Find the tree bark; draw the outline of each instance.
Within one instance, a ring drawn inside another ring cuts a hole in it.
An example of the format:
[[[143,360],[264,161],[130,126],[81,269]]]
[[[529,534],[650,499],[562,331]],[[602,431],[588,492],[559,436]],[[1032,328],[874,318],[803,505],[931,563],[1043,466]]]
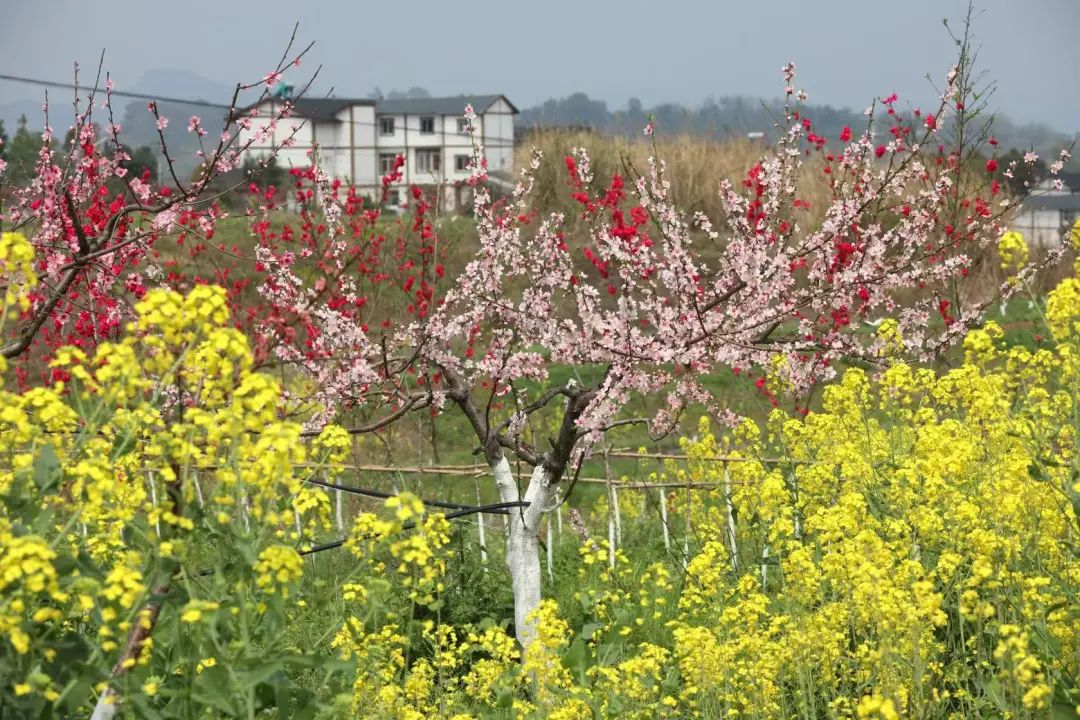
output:
[[[515,636],[523,649],[528,647],[537,637],[536,622],[531,616],[540,604],[542,579],[539,539],[540,520],[545,512],[554,508],[556,497],[556,486],[542,464],[534,469],[524,497],[531,504],[526,507],[510,509],[505,559],[511,576],[514,604]],[[509,461],[502,455],[491,469],[503,503],[520,501],[519,491]]]

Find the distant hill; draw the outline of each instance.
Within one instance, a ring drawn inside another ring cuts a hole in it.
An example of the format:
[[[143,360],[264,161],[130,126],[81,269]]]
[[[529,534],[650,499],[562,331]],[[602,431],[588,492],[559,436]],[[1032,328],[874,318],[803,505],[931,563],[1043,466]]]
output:
[[[135,83],[127,84],[117,80],[116,87],[125,91],[163,97],[173,97],[227,104],[232,96],[232,88],[189,71],[172,69],[153,69],[145,71]],[[194,154],[198,147],[197,138],[186,131],[187,119],[195,114],[204,120],[209,128],[216,128],[224,118],[225,110],[177,103],[159,102],[159,111],[171,120],[164,133],[172,156],[176,159],[178,172],[185,178],[193,172],[197,164]],[[154,119],[147,109],[147,101],[118,97],[114,101],[114,115],[123,126],[122,141],[133,148],[145,145],[157,150],[159,142]],[[40,94],[41,100],[29,99],[0,103],[0,117],[9,136],[13,133],[20,115],[26,114],[31,130],[40,130],[44,124],[44,116],[41,110],[44,99],[44,88],[5,82],[1,87],[7,93]],[[50,89],[50,122],[59,136],[72,122],[70,101],[62,89]],[[95,111],[97,122],[104,124],[108,117]]]
[[[561,98],[554,98],[522,110],[516,121],[519,131],[537,127],[587,127],[606,134],[639,136],[651,113],[662,134],[688,134],[722,138],[761,132],[771,138],[782,107],[780,101],[742,96],[711,98],[695,107],[669,103],[648,107],[633,98],[622,108],[610,109],[604,101],[593,99],[581,92]],[[118,88],[160,97],[173,97],[226,104],[231,98],[233,87],[186,70],[163,68],[147,70],[131,84],[116,78]],[[187,119],[196,114],[213,130],[223,118],[224,110],[162,101],[158,109],[171,120],[164,134],[182,175],[188,176],[196,166],[197,139],[186,131]],[[1040,124],[1018,124],[999,114],[994,132],[1004,148],[1034,149],[1042,155],[1053,155],[1074,140],[1067,135]],[[0,84],[1,97],[24,97],[0,103],[0,117],[9,135],[13,133],[20,115],[27,115],[31,128],[41,128],[44,119],[41,110],[44,89],[4,82]],[[158,146],[157,130],[144,100],[115,99],[116,118],[124,125],[123,140],[133,148],[146,145],[156,150]],[[804,112],[813,122],[816,133],[835,139],[845,125],[856,131],[866,123],[862,112],[825,105],[807,105]],[[62,90],[51,90],[50,120],[59,135],[71,124],[70,105]],[[425,89],[417,87],[402,92],[372,93],[390,98],[429,95]]]
[[[193,115],[199,116],[209,129],[219,129],[227,109],[158,101],[158,111],[171,121],[164,132],[170,155],[174,158],[179,176],[184,179],[194,171],[198,163],[194,153],[199,149],[198,138],[186,130],[187,120]],[[232,96],[232,88],[187,71],[168,69],[156,69],[145,72],[133,86],[123,88],[128,91],[163,97],[172,97],[227,104]],[[145,145],[157,151],[159,143],[154,116],[147,110],[147,100],[125,101],[125,108],[121,116],[124,128],[122,136],[130,147]]]
[[[582,128],[587,127],[606,134],[625,134],[640,135],[647,121],[648,113],[653,116],[660,132],[670,135],[682,133],[715,137],[744,136],[748,133],[763,132],[768,137],[775,136],[775,123],[783,117],[781,101],[739,96],[712,98],[696,107],[668,103],[646,108],[638,99],[631,99],[623,109],[609,109],[604,101],[592,99],[583,93],[575,93],[564,98],[550,99],[536,106],[523,109],[516,121],[519,130],[549,126]],[[1042,155],[1054,155],[1073,141],[1069,136],[1040,124],[1018,124],[999,114],[994,125],[995,135],[1004,148],[1034,149]],[[849,126],[856,132],[866,124],[866,118],[861,111],[824,105],[805,105],[803,114],[814,123],[814,133],[836,139],[844,126]]]
[[[0,102],[0,118],[9,137],[13,134],[20,116],[26,115],[30,127],[40,127],[43,123],[43,117],[42,108],[43,100],[22,99],[5,102]],[[5,83],[1,88],[6,89],[12,85]]]

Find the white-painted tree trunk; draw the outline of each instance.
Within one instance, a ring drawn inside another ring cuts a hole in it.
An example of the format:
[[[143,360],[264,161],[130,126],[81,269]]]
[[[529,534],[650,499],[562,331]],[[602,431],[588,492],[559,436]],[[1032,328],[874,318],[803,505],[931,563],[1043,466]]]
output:
[[[115,717],[117,709],[115,704],[119,699],[111,692],[111,688],[107,686],[102,692],[91,716],[89,720],[111,720]]]
[[[546,521],[546,560],[548,577],[550,582],[554,582],[553,571],[553,563],[554,541],[552,530],[552,521],[549,515]]]
[[[529,616],[538,608],[541,598],[542,575],[539,538],[538,534],[543,513],[554,508],[556,489],[542,466],[536,466],[523,499],[531,505],[520,508],[511,508],[508,517],[506,559],[512,582],[516,636],[519,644],[526,649],[537,636],[535,621]],[[491,468],[503,503],[517,502],[521,499],[509,461],[504,456]]]

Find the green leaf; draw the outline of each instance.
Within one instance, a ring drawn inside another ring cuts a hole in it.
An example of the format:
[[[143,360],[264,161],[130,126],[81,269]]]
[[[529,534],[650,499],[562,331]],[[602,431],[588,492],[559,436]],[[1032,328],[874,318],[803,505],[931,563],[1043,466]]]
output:
[[[992,700],[999,710],[1004,711],[1008,710],[1001,685],[998,679],[995,678],[986,680],[982,684],[984,693]]]
[[[346,660],[330,655],[288,655],[280,658],[286,666],[300,668],[315,668],[324,670],[328,672],[351,672],[355,667],[355,661]]]
[[[571,644],[565,653],[564,657],[567,664],[571,671],[575,674],[583,681],[590,662],[588,647],[583,637],[578,636]]]
[[[1060,702],[1055,702],[1051,708],[1051,720],[1075,720],[1077,716],[1075,706],[1068,703]]]
[[[60,474],[60,464],[57,456],[51,444],[47,444],[40,447],[34,460],[33,480],[39,490],[46,491],[56,482]]]
[[[151,703],[150,699],[143,695],[139,694],[126,699],[130,706],[137,711],[136,716],[142,720],[162,720],[163,716],[155,709]]]
[[[274,675],[284,670],[284,664],[281,659],[275,659],[273,660],[255,663],[237,670],[237,677],[242,689],[246,689],[254,687],[264,682]]]
[[[595,633],[603,627],[603,623],[594,622],[592,623],[587,623],[582,627],[581,637],[587,640],[591,639]]]
[[[232,715],[238,714],[233,702],[234,697],[232,684],[226,670],[219,665],[205,669],[203,673],[196,676],[195,684],[192,695],[196,702],[210,706]]]

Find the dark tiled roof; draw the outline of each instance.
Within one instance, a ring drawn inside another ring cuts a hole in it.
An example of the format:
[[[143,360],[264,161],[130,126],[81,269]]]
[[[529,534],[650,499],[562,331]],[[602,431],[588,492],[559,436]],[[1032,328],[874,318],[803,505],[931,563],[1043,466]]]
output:
[[[1058,176],[1063,182],[1064,186],[1075,193],[1080,191],[1080,172],[1061,172]]]
[[[333,122],[341,121],[337,116],[340,111],[353,105],[370,106],[375,105],[375,101],[370,99],[344,98],[317,98],[301,97],[290,100],[294,105],[294,111],[293,116],[308,119]],[[280,104],[286,101],[279,98],[272,98],[261,101],[260,105],[272,102]],[[251,107],[238,110],[239,115],[245,114]]]
[[[463,115],[466,104],[470,104],[479,115],[501,99],[505,100],[514,114],[518,112],[517,108],[502,95],[462,95],[453,97],[386,100],[381,100],[376,103],[376,114],[387,115]]]
[[[1080,211],[1080,193],[1075,193],[1064,195],[1038,195],[1030,196],[1022,201],[1023,207],[1027,209],[1040,210],[1053,210]]]

